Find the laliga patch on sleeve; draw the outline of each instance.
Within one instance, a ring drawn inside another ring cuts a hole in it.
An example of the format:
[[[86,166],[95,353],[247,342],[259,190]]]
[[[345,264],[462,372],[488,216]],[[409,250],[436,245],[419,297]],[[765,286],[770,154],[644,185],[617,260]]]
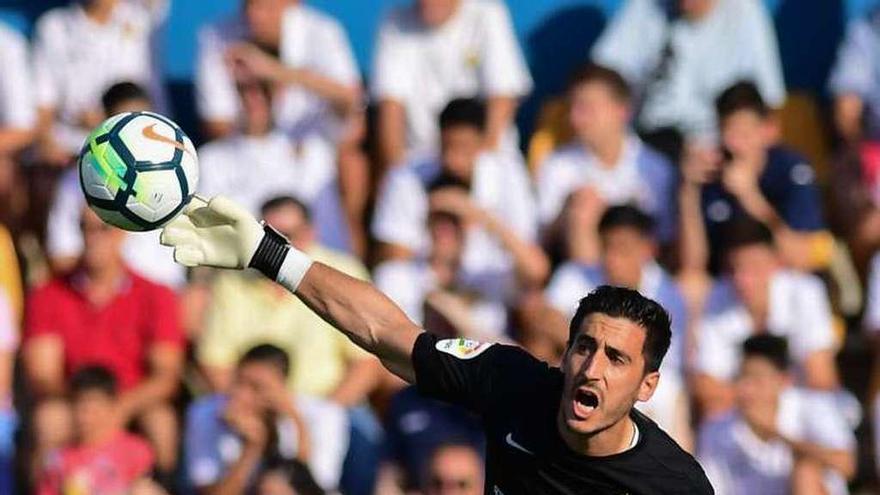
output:
[[[495,343],[483,343],[468,339],[462,338],[455,339],[446,339],[437,342],[435,346],[437,350],[451,355],[457,358],[465,360],[474,358],[481,354]]]

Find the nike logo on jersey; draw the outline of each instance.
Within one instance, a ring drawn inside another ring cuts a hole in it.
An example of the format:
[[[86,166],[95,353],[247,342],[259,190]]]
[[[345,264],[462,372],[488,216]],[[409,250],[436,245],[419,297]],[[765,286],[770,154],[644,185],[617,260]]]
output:
[[[514,448],[530,455],[536,455],[531,451],[515,441],[512,436],[512,432],[507,434],[505,440],[507,444]]]
[[[167,144],[186,153],[191,154],[191,152],[181,143],[175,140],[159,134],[155,129],[156,124],[152,124],[142,129],[142,136],[146,139]]]

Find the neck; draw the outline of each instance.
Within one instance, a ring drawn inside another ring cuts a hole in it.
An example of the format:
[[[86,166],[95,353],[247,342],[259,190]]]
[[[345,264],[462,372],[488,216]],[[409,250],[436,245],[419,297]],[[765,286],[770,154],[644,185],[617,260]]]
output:
[[[110,440],[118,431],[114,428],[106,427],[108,428],[103,428],[93,429],[87,432],[82,432],[80,436],[80,441],[81,445],[88,447],[98,446],[103,444]]]
[[[271,125],[261,124],[249,124],[244,127],[243,133],[247,136],[254,137],[260,137],[268,135],[272,129]]]
[[[605,429],[595,433],[587,435],[573,432],[566,426],[561,411],[557,418],[557,426],[564,443],[574,452],[585,456],[600,457],[608,456],[620,453],[629,449],[636,427],[629,415],[627,415],[616,423]]]
[[[590,143],[588,146],[599,162],[604,168],[614,168],[618,163],[623,153],[625,142],[625,135],[620,133],[608,138],[598,140],[594,143]]]
[[[86,7],[84,10],[87,16],[92,20],[100,24],[108,22],[112,14],[115,2],[111,2],[95,1]]]

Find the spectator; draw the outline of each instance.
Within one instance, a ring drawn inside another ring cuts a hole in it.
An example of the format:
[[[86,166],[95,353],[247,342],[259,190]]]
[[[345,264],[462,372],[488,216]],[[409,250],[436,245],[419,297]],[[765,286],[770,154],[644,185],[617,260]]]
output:
[[[730,86],[718,97],[717,106],[721,130],[721,148],[715,151],[690,153],[683,165],[684,182],[680,194],[682,221],[681,263],[684,268],[697,271],[710,267],[713,272],[719,271],[723,228],[737,218],[748,216],[766,225],[770,230],[780,255],[787,265],[800,269],[814,269],[825,266],[830,258],[831,237],[825,229],[821,201],[812,166],[800,155],[784,147],[773,144],[775,122],[756,87],[747,81]]]
[[[725,240],[726,258],[729,274],[717,283],[708,299],[705,312],[698,326],[694,389],[695,398],[706,415],[713,415],[732,406],[733,390],[730,385],[741,362],[740,346],[748,337],[765,332],[788,339],[795,364],[795,375],[799,385],[822,390],[834,390],[838,385],[835,357],[837,346],[828,296],[823,283],[815,276],[783,268],[768,229],[759,223],[744,219],[730,226]]]
[[[753,493],[826,493],[830,495],[849,494],[846,481],[856,473],[855,437],[828,394],[791,387],[786,339],[769,335],[749,337],[742,345],[743,360],[736,381],[736,409],[723,417],[705,424],[700,428],[698,456],[718,495]]]
[[[260,466],[270,459],[298,460],[309,465],[320,485],[329,490],[336,489],[347,445],[348,434],[345,413],[341,408],[325,401],[290,391],[286,384],[291,366],[288,356],[282,349],[267,343],[249,349],[239,360],[233,381],[227,393],[203,397],[191,405],[188,411],[185,444],[187,477],[200,494],[249,494]]]
[[[574,142],[558,150],[548,157],[539,170],[538,185],[538,199],[541,221],[545,227],[557,222],[564,205],[574,195],[597,196],[592,202],[596,208],[631,203],[657,218],[658,238],[666,244],[674,238],[676,227],[676,215],[673,198],[676,185],[676,173],[668,160],[645,144],[628,129],[631,100],[630,90],[625,80],[613,70],[589,64],[575,73],[569,89],[570,110],[569,119],[575,134]],[[596,211],[596,219],[602,211]]]
[[[674,157],[680,153],[683,138],[701,141],[715,136],[717,122],[713,106],[714,99],[726,88],[738,80],[745,78],[755,80],[765,101],[774,109],[781,107],[785,99],[785,89],[779,53],[772,21],[764,5],[759,0],[629,0],[592,49],[593,59],[598,63],[618,70],[643,98],[637,120],[638,128],[646,134],[646,140]]]
[[[874,8],[866,16],[852,20],[847,27],[845,36],[839,47],[836,62],[830,77],[829,88],[834,97],[834,123],[839,135],[850,143],[856,144],[862,139],[877,141],[880,137],[880,74],[877,69],[877,62],[880,51],[880,9]]]
[[[237,79],[243,76],[264,80],[278,93],[272,100],[271,113],[278,128],[296,140],[315,132],[328,133],[358,104],[360,96],[360,78],[344,28],[335,19],[297,0],[242,0],[242,13],[208,26],[200,32],[196,76],[196,96],[197,108],[210,138],[230,136],[238,123],[250,120],[240,114],[248,112],[236,91]]]
[[[485,444],[484,434],[478,419],[461,408],[422,397],[414,386],[410,386],[398,392],[391,400],[386,416],[385,458],[380,471],[377,492],[386,495],[417,491],[431,463],[431,458],[436,450],[454,440],[482,452]]]
[[[487,101],[487,124],[483,141],[489,150],[500,149],[518,153],[518,142],[513,123],[519,99],[531,91],[532,81],[516,39],[509,13],[503,2],[496,0],[414,0],[409,4],[392,11],[379,28],[372,72],[371,92],[378,105],[377,131],[383,165],[386,169],[424,154],[434,154],[440,141],[437,116],[450,101],[460,98],[481,98]]]
[[[291,195],[308,205],[315,216],[319,239],[324,245],[345,251],[349,248],[347,224],[340,204],[336,169],[334,165],[335,151],[332,145],[316,134],[291,137],[275,126],[271,112],[272,90],[267,83],[252,79],[240,82],[237,87],[241,103],[243,126],[240,132],[204,145],[199,150],[200,167],[203,172],[200,178],[200,193],[209,195],[224,194],[256,213],[266,200],[279,195]]]
[[[134,420],[155,448],[158,470],[165,476],[175,468],[177,453],[177,424],[171,402],[176,394],[182,366],[184,340],[179,323],[176,298],[169,288],[154,284],[133,273],[123,261],[121,248],[127,234],[104,223],[89,208],[83,208],[81,222],[84,241],[83,253],[76,269],[69,274],[58,276],[31,292],[28,300],[23,357],[24,370],[29,392],[40,401],[65,393],[70,376],[83,367],[98,364],[106,367],[119,382],[120,394],[114,407],[122,425]],[[61,429],[57,425],[45,424],[46,429]],[[46,433],[36,432],[37,439],[45,437]]]
[[[537,220],[528,176],[522,161],[511,159],[509,154],[489,154],[481,151],[486,132],[486,109],[478,100],[452,100],[440,114],[441,150],[438,157],[415,161],[392,172],[380,193],[372,226],[374,237],[383,244],[385,258],[410,258],[428,253],[430,240],[427,230],[427,218],[429,210],[429,190],[444,184],[460,184],[468,189],[472,203],[495,216],[522,240],[532,243],[536,236]],[[469,225],[466,229],[464,250],[462,254],[461,269],[476,276],[483,272],[495,273],[512,270],[513,260],[486,229],[478,225]],[[463,2],[462,7],[475,2]]]
[[[18,33],[0,23],[0,63],[5,68],[0,75],[0,161],[5,160],[23,149],[31,142],[36,122],[36,114],[33,101],[29,54],[26,40]]]
[[[437,448],[432,455],[424,484],[423,492],[427,495],[478,495],[483,492],[484,476],[481,456],[472,446],[464,444],[454,444],[450,443]]]
[[[430,192],[430,212],[427,219],[431,250],[427,256],[404,260],[388,260],[375,269],[376,285],[403,308],[410,318],[433,331],[442,331],[434,325],[438,316],[453,326],[451,333],[477,340],[499,340],[509,328],[507,308],[515,304],[521,286],[540,286],[549,274],[549,261],[538,246],[521,239],[491,212],[483,209],[473,201],[462,186],[441,185]],[[466,231],[469,226],[482,226],[513,260],[513,270],[470,272],[461,267]]]
[[[154,462],[154,457],[148,443],[138,437],[125,432],[119,421],[121,407],[116,378],[108,369],[98,366],[83,367],[72,376],[70,386],[72,403],[75,440],[70,446],[62,449],[48,459],[41,475],[36,493],[40,495],[54,495],[64,493],[90,493],[97,494],[126,493],[142,478],[149,476]]]
[[[654,225],[651,218],[633,206],[615,206],[606,210],[598,224],[601,249],[601,263],[589,264],[575,260],[567,261],[557,268],[546,290],[547,301],[568,320],[573,316],[582,297],[602,285],[622,286],[639,290],[641,294],[660,303],[669,314],[672,322],[672,341],[661,369],[662,379],[651,400],[637,405],[685,448],[691,445],[689,409],[684,378],[688,323],[686,306],[675,280],[656,262],[657,243],[654,236]]]
[[[35,27],[34,70],[36,102],[39,114],[38,138],[39,156],[42,162],[58,166],[66,165],[80,149],[88,133],[106,117],[100,106],[101,96],[110,85],[122,81],[133,81],[150,89],[153,98],[160,98],[161,84],[151,53],[151,33],[167,12],[167,1],[79,0],[47,12],[39,19]]]
[[[218,274],[213,284],[213,295],[207,311],[206,327],[196,347],[196,358],[207,372],[214,391],[221,392],[228,390],[237,361],[254,343],[267,342],[282,348],[292,359],[292,371],[288,377],[289,387],[299,393],[328,398],[344,406],[352,406],[361,402],[374,384],[379,369],[375,361],[322,320],[313,314],[297,299],[279,291],[268,281],[249,272],[239,274],[229,273]],[[353,258],[325,248],[315,241],[308,209],[292,197],[278,197],[267,202],[262,209],[263,219],[288,238],[297,248],[309,253],[313,258],[363,280],[369,278],[366,268]]]
[[[59,273],[64,273],[74,268],[83,248],[83,238],[80,228],[80,213],[85,205],[85,200],[80,182],[78,170],[72,168],[64,172],[57,184],[50,209],[46,231],[46,247],[53,269]],[[135,272],[153,282],[177,288],[184,286],[186,277],[185,268],[173,262],[172,252],[158,243],[159,231],[141,233],[131,232],[127,234],[122,250],[125,261]],[[149,96],[143,88],[132,82],[120,82],[108,88],[101,98],[103,111],[107,116],[125,112],[149,111],[153,108]]]
[[[251,77],[266,81],[272,87],[271,114],[277,129],[298,144],[322,139],[331,154],[327,166],[338,166],[339,181],[347,226],[338,219],[331,222],[349,236],[353,252],[362,253],[366,242],[362,226],[369,185],[369,165],[359,148],[366,128],[361,105],[362,91],[360,77],[344,28],[334,19],[299,0],[242,0],[243,14],[207,27],[199,34],[199,50],[195,82],[197,107],[210,139],[233,135],[236,125],[248,120],[240,114],[249,112],[236,93],[237,79]],[[323,175],[301,174],[295,184],[305,177],[327,178]]]

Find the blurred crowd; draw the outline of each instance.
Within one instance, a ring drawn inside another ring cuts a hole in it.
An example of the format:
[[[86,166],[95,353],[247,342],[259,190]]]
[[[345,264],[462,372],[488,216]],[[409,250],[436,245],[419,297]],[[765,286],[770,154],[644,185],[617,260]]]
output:
[[[300,0],[243,0],[236,15],[201,28],[198,38],[194,100],[199,126],[200,195],[227,195],[267,221],[313,258],[376,285],[427,330],[444,336],[513,343],[554,365],[565,351],[569,321],[580,298],[602,283],[631,287],[660,302],[672,316],[673,340],[655,396],[638,406],[700,460],[719,494],[839,494],[871,489],[879,468],[880,414],[880,364],[880,126],[880,9],[849,23],[829,81],[829,105],[802,93],[787,93],[772,18],[760,0],[626,0],[590,49],[590,63],[572,68],[567,91],[544,101],[533,134],[521,136],[515,123],[519,103],[533,90],[533,80],[503,0],[410,0],[388,12],[378,31],[368,80],[362,80],[343,25]],[[41,15],[31,40],[0,24],[0,493],[75,494],[481,494],[484,445],[480,422],[457,408],[423,398],[279,287],[251,272],[185,271],[158,242],[158,232],[127,233],[102,223],[84,204],[75,159],[90,128],[118,112],[152,110],[173,115],[156,62],[153,36],[168,16],[170,0],[77,0]],[[869,359],[856,366],[841,366],[845,346],[857,346]]]

